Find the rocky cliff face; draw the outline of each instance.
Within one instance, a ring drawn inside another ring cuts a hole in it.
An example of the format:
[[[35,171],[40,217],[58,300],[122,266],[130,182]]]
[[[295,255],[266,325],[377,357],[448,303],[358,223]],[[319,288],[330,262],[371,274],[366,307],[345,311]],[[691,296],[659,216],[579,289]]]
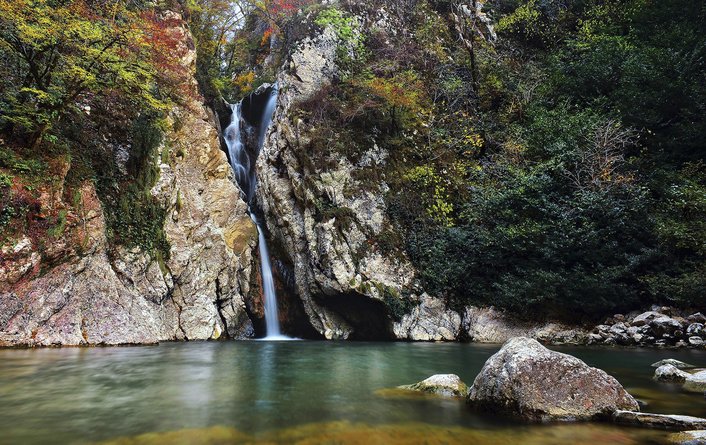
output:
[[[550,342],[577,343],[585,341],[586,333],[579,329],[552,323],[540,326],[520,323],[492,308],[450,309],[443,300],[425,293],[416,277],[416,271],[402,252],[382,248],[380,239],[396,230],[389,219],[384,197],[389,189],[384,173],[390,155],[372,140],[364,153],[354,161],[329,147],[324,154],[311,152],[312,134],[318,130],[299,116],[298,110],[326,95],[327,86],[344,73],[338,62],[341,51],[355,58],[354,38],[341,39],[330,25],[299,42],[277,78],[281,91],[272,125],[257,164],[258,185],[257,204],[264,214],[282,274],[293,276],[292,298],[301,299],[309,324],[327,339],[391,339],[421,341],[450,341],[468,339],[480,342],[501,343],[513,336],[524,335]],[[382,10],[375,16],[355,17],[349,22],[359,27],[358,33],[368,25],[392,34],[400,31],[391,16]],[[348,143],[333,130],[331,145]]]
[[[386,153],[373,144],[358,165],[344,159],[314,160],[306,150],[310,129],[292,113],[300,103],[310,99],[339,72],[335,62],[337,48],[343,44],[329,26],[319,35],[301,42],[291,58],[290,69],[285,70],[277,77],[281,90],[272,126],[257,164],[258,179],[257,202],[264,215],[284,268],[290,268],[294,278],[295,293],[300,297],[309,321],[316,331],[329,339],[366,338],[394,338],[388,306],[414,290],[414,270],[403,257],[392,258],[381,253],[372,239],[389,227],[383,197],[386,185],[381,181],[366,181],[365,185],[355,178],[356,172],[385,162]]]
[[[161,261],[138,248],[130,250],[108,244],[104,213],[93,183],[88,181],[80,187],[80,201],[72,207],[63,202],[63,178],[58,182],[59,187],[42,194],[41,206],[78,209],[67,212],[63,235],[48,242],[40,256],[38,242],[27,236],[5,243],[0,256],[0,346],[29,346],[152,343],[165,340],[192,340],[215,339],[225,336],[239,338],[253,336],[253,326],[246,311],[245,296],[251,293],[253,252],[257,242],[257,232],[247,213],[247,205],[241,200],[225,155],[221,150],[213,118],[197,99],[171,110],[168,120],[173,124],[159,150],[159,180],[151,191],[167,211],[164,229],[170,248],[169,260]],[[193,70],[195,54],[190,50],[183,62]],[[196,84],[193,78],[183,79],[196,98]],[[182,25],[183,45],[191,46],[188,31]],[[60,170],[66,175],[68,164]]]

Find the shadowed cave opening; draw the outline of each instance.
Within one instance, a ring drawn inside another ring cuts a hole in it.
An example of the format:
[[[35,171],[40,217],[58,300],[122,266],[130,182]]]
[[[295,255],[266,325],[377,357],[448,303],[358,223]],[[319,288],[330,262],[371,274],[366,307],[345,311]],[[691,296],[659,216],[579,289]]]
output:
[[[371,298],[357,293],[345,293],[340,295],[330,296],[319,296],[315,298],[318,303],[338,314],[353,327],[354,331],[348,339],[355,341],[389,341],[394,340],[391,317],[389,317],[387,308],[383,302]]]

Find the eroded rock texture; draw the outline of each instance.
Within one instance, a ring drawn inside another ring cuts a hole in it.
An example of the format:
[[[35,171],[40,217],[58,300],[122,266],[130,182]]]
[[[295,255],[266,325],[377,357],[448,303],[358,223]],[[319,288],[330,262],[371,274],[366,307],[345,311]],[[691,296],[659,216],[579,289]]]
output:
[[[590,367],[582,361],[572,356],[549,350],[533,339],[518,337],[507,342],[502,349],[488,360],[475,380],[468,396],[469,403],[478,409],[503,413],[529,421],[562,421],[585,420],[606,417],[619,410],[640,411],[636,400],[628,394],[616,379],[599,369]]]
[[[232,178],[232,172],[220,147],[214,121],[197,98],[176,108],[168,116],[175,129],[168,132],[159,154],[160,178],[151,191],[168,211],[164,228],[170,247],[170,258],[163,261],[137,248],[130,250],[107,243],[105,215],[93,184],[87,181],[81,188],[79,210],[68,214],[65,232],[39,255],[39,246],[29,237],[10,241],[3,250],[0,265],[0,346],[27,346],[152,343],[164,340],[193,340],[251,336],[254,332],[245,307],[245,296],[250,294],[252,253],[257,241],[257,233]],[[42,206],[62,206],[62,192],[43,193]],[[182,44],[193,48],[186,26],[181,25]],[[193,73],[195,54],[189,50],[183,62]],[[185,78],[186,89],[197,97],[195,79]]]
[[[313,159],[306,149],[309,129],[291,113],[302,102],[308,100],[337,74],[336,51],[341,44],[333,31],[328,27],[321,35],[302,41],[292,56],[290,69],[280,74],[278,81],[281,91],[271,128],[257,165],[258,179],[257,204],[263,212],[282,267],[293,275],[294,293],[300,298],[309,323],[327,339],[370,338],[393,338],[392,323],[387,306],[412,289],[414,282],[414,270],[404,258],[392,258],[381,253],[371,240],[389,227],[383,198],[385,182],[370,180],[362,184],[355,176],[355,172],[370,165],[356,165],[345,159],[339,159],[333,164]],[[369,155],[361,163],[385,163],[386,154],[371,144]]]

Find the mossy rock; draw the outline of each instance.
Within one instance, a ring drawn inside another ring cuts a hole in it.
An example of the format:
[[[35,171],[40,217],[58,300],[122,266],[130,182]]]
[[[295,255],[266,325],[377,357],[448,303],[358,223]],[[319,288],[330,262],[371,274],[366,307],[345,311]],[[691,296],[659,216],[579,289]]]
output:
[[[422,381],[412,385],[402,385],[397,388],[413,391],[417,391],[436,395],[444,397],[467,397],[469,390],[468,386],[456,374],[436,374]]]

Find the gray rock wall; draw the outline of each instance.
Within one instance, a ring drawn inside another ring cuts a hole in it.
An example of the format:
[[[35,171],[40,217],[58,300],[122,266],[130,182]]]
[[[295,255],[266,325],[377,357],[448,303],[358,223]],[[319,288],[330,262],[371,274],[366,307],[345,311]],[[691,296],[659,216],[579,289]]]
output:
[[[153,343],[165,340],[199,340],[251,336],[254,332],[245,307],[245,297],[250,294],[253,253],[257,240],[257,232],[247,213],[247,207],[240,197],[225,155],[221,150],[213,118],[196,99],[186,105],[173,109],[168,119],[180,121],[179,130],[169,131],[159,154],[160,179],[151,191],[168,211],[164,227],[171,249],[169,259],[162,263],[139,249],[128,250],[108,244],[103,210],[92,183],[87,182],[82,186],[80,214],[70,216],[64,236],[53,242],[59,265],[41,264],[37,248],[29,238],[11,240],[1,254],[10,260],[0,261],[0,346],[28,346]],[[194,72],[195,53],[191,50],[182,62]],[[196,83],[193,77],[184,80],[196,98]],[[182,25],[183,44],[189,46],[191,37]]]

